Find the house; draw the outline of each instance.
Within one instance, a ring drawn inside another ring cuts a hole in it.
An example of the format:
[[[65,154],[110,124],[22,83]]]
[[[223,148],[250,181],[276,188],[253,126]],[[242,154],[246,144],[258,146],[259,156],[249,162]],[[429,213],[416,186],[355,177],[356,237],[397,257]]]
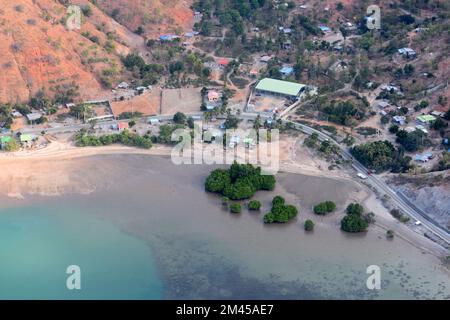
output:
[[[290,28],[283,28],[283,33],[288,35],[292,34],[292,29]]]
[[[218,60],[218,64],[220,67],[224,67],[228,66],[229,62],[230,62],[229,59],[225,58],[222,58]]]
[[[128,130],[129,128],[129,123],[127,122],[119,122],[118,125],[118,129],[119,131]]]
[[[76,104],[74,103],[68,103],[64,106],[67,106],[65,107],[69,109],[76,106]]]
[[[207,104],[206,105],[206,110],[209,111],[210,111],[214,110],[217,106],[215,104],[211,104],[209,103]]]
[[[37,112],[34,112],[26,115],[27,119],[30,123],[34,122],[42,118],[42,114],[41,114]]]
[[[416,57],[416,53],[413,49],[406,47],[405,47],[398,50],[398,53],[404,57],[409,58],[414,58]]]
[[[260,62],[267,63],[272,59],[272,56],[264,55],[266,56],[262,56],[260,59]]]
[[[436,117],[432,115],[422,115],[418,117],[417,116],[417,121],[420,123],[424,124],[428,124],[436,120]]]
[[[444,117],[445,113],[437,110],[435,110],[431,112],[431,116],[432,115],[436,117]]]
[[[380,88],[382,91],[387,91],[395,93],[400,91],[399,90],[396,86],[390,85],[384,85],[380,86]]]
[[[13,113],[12,111],[11,116],[15,118],[19,118],[23,116],[21,113],[15,110],[13,110]]]
[[[390,106],[390,104],[386,101],[380,101],[377,106],[379,107],[377,108],[384,109]]]
[[[406,120],[406,117],[404,116],[397,116],[399,115],[395,116],[394,115],[393,119],[395,122],[401,125],[404,125]]]
[[[322,32],[327,33],[331,32],[331,28],[327,27],[329,26],[323,25],[319,25],[319,28]]]
[[[159,37],[160,41],[167,42],[172,41],[176,39],[179,39],[179,36],[171,34],[167,34],[169,35],[162,35]]]
[[[406,131],[407,133],[411,133],[415,131],[417,129],[414,127],[407,127],[402,130]]]
[[[198,11],[195,11],[194,14],[194,22],[198,23],[201,22],[202,17],[202,13]]]
[[[307,85],[297,83],[268,78],[263,78],[265,79],[260,80],[255,88],[256,92],[263,94],[268,94],[286,97],[289,98],[297,98],[305,89]]]
[[[284,66],[279,70],[283,77],[285,78],[291,75],[294,71],[293,67],[289,66]]]
[[[219,93],[217,91],[211,90],[209,91],[208,92],[208,101],[211,102],[217,102],[219,99]]]
[[[154,125],[159,124],[160,120],[159,122],[159,119],[155,118],[149,118],[148,121],[151,125]]]
[[[258,70],[254,69],[251,69],[249,72],[250,76],[254,77],[258,76],[259,73]]]
[[[419,130],[426,134],[428,134],[428,130],[422,125],[418,125],[415,127],[417,131],[418,130]]]
[[[118,84],[116,88],[119,89],[127,89],[129,88],[129,84],[126,82],[122,82]]]
[[[33,142],[34,137],[32,135],[28,134],[21,134],[20,137],[20,141],[22,145],[28,145]]]
[[[0,148],[3,150],[7,143],[8,144],[12,139],[12,137],[10,136],[2,136],[0,139]]]
[[[424,162],[424,163],[429,161],[429,160],[433,158],[433,154],[431,153],[426,153],[422,154],[416,154],[414,158],[414,160],[420,162]]]

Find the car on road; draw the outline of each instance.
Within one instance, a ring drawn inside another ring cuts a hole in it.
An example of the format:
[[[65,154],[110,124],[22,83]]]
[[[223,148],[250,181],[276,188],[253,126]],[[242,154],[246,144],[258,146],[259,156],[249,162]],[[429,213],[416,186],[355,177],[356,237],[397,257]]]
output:
[[[359,178],[364,180],[368,178],[367,176],[361,173],[358,173],[357,175]]]
[[[415,223],[416,226],[419,226],[423,224],[421,222],[417,220]]]

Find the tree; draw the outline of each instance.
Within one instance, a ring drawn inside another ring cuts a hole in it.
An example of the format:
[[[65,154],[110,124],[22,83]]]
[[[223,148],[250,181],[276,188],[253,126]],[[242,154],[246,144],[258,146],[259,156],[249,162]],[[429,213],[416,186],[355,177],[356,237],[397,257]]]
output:
[[[19,150],[19,146],[17,142],[14,138],[10,138],[12,139],[6,143],[5,144],[3,148],[6,152],[13,152]]]
[[[241,205],[242,204],[234,203],[230,205],[230,209],[231,213],[232,213],[236,214],[241,213],[242,210]]]
[[[356,203],[353,203],[349,204],[346,210],[346,213],[350,215],[357,215],[361,216],[363,214],[364,210],[364,209],[361,204]]]
[[[180,112],[177,112],[173,117],[173,119],[174,123],[179,124],[186,124],[187,118],[187,117],[184,113]]]
[[[226,129],[235,129],[237,128],[240,121],[239,120],[237,117],[229,113],[224,123],[225,130]]]
[[[431,123],[431,128],[437,131],[439,131],[448,127],[448,123],[440,118],[437,118],[436,120]]]
[[[304,226],[305,231],[313,231],[315,225],[313,221],[308,219],[308,220],[305,221]]]
[[[272,202],[272,207],[271,211],[264,216],[264,223],[285,223],[292,219],[296,217],[298,213],[298,209],[294,206],[285,204],[285,199],[280,196],[275,196]]]
[[[257,211],[260,210],[261,206],[261,202],[256,200],[251,200],[248,204],[248,209],[253,211]]]
[[[368,222],[363,216],[364,208],[360,204],[356,203],[350,203],[346,210],[347,214],[341,221],[341,228],[343,231],[355,233],[365,231],[368,227]]]
[[[315,206],[314,206],[313,210],[315,214],[322,215],[332,212],[336,209],[336,205],[334,202],[330,201],[327,201],[320,203]]]
[[[421,130],[416,130],[412,132],[408,132],[404,130],[399,130],[396,135],[397,137],[396,142],[400,144],[404,147],[406,151],[413,152],[417,151],[420,148],[429,144],[430,142],[426,134]]]
[[[255,167],[250,164],[239,164],[235,162],[230,166],[229,170],[219,169],[214,170],[206,179],[205,186],[206,191],[218,193],[233,200],[242,200],[251,198],[257,190],[273,190],[275,186],[275,177],[272,175],[261,175],[261,167]]]
[[[396,134],[399,130],[399,126],[395,124],[391,125],[389,128],[389,132],[393,134]]]
[[[341,222],[341,229],[346,232],[356,233],[365,231],[368,227],[368,223],[361,216],[353,214],[349,214],[344,217]]]

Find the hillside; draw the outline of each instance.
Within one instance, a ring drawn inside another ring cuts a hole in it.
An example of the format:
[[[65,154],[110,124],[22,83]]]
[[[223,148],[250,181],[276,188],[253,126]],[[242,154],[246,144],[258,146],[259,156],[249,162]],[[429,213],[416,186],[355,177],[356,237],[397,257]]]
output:
[[[169,27],[180,21],[182,27],[188,28],[192,14],[187,4],[183,2],[175,7],[169,18],[168,10],[172,8],[172,4],[160,1],[149,2],[139,1],[98,1],[101,10],[87,0],[76,0],[69,2],[84,8],[81,30],[69,31],[66,26],[68,0],[3,0],[0,12],[0,46],[1,50],[0,61],[0,102],[26,102],[40,90],[44,89],[46,94],[53,97],[57,94],[64,95],[67,90],[76,89],[78,99],[93,99],[106,96],[108,88],[116,84],[120,77],[122,69],[120,57],[135,49],[146,51],[144,38],[130,31],[145,17],[158,13],[161,20],[148,22],[150,31],[161,21],[165,21]],[[115,6],[122,8],[126,5],[131,11],[126,13],[128,29],[107,15],[108,9],[114,10]]]
[[[180,34],[184,31],[191,30],[194,23],[194,17],[191,8],[193,1],[179,0],[136,0],[132,1],[126,0],[97,0],[97,5],[120,23],[124,25],[131,30],[134,31],[140,27],[144,28],[142,34],[150,38],[154,38],[164,33],[176,33]]]

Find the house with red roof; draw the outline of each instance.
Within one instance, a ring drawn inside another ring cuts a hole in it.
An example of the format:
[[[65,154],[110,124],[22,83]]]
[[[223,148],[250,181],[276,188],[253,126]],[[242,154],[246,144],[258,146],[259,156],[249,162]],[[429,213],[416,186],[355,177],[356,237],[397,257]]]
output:
[[[128,129],[127,130],[129,129],[129,123],[127,122],[119,122],[118,125],[118,130],[121,131]]]

